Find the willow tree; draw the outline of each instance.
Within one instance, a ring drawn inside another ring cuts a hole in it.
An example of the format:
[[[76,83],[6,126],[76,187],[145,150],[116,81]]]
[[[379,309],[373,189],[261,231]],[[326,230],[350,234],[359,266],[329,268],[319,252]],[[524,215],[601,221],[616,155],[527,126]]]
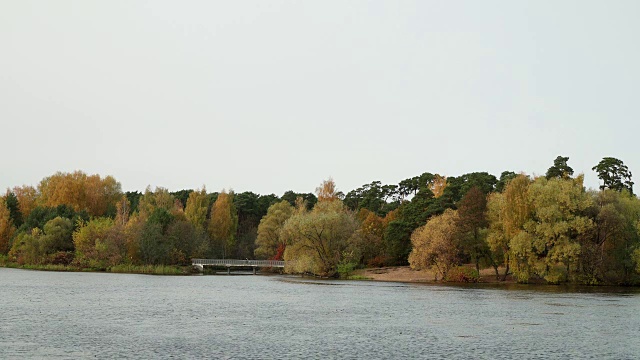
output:
[[[233,193],[228,193],[223,190],[218,196],[211,210],[211,216],[208,227],[209,236],[212,242],[212,249],[221,249],[223,258],[229,256],[235,244],[238,221],[237,211],[233,203]]]
[[[519,236],[523,236],[524,228],[524,224],[530,219],[533,209],[529,195],[529,187],[531,180],[525,175],[519,175],[509,181],[503,193],[494,193],[489,196],[487,207],[488,208],[487,215],[489,222],[489,229],[487,242],[492,252],[494,259],[498,259],[502,258],[505,268],[503,278],[504,281],[510,270],[513,258],[511,248],[513,239]],[[519,272],[518,263],[513,263]]]
[[[294,213],[294,209],[288,201],[284,200],[280,202],[272,205],[268,208],[267,213],[260,221],[257,231],[257,237],[255,242],[256,248],[254,252],[257,258],[272,258],[276,260],[281,260],[286,247],[286,243],[280,233],[285,223]]]
[[[532,216],[523,226],[527,235],[517,237],[511,245],[513,254],[520,266],[519,280],[527,281],[530,276],[535,274],[551,283],[557,283],[566,281],[571,272],[572,265],[576,265],[581,251],[578,237],[583,234],[588,233],[593,226],[593,221],[584,215],[586,210],[592,206],[592,199],[585,191],[583,185],[583,175],[573,178],[552,178],[548,180],[544,177],[537,178],[529,188],[529,200],[532,206]]]
[[[292,261],[293,265],[286,270],[292,272],[307,272],[327,276],[336,275],[337,267],[340,263],[349,263],[359,258],[358,249],[353,245],[357,243],[358,229],[359,225],[357,219],[344,205],[339,199],[333,201],[320,201],[310,213],[300,209],[285,223],[281,233],[287,243],[284,258],[288,261]]]

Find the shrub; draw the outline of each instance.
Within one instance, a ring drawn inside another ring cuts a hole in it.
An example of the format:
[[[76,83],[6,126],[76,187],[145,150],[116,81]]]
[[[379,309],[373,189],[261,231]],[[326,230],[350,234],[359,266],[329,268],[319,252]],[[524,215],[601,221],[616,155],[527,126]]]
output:
[[[476,269],[462,266],[458,266],[453,268],[448,271],[446,276],[445,281],[450,282],[471,283],[475,283],[479,281],[480,277]]]
[[[367,266],[370,267],[379,267],[377,268],[383,267],[386,263],[387,262],[385,257],[380,255],[377,256],[371,259],[367,262]]]
[[[553,284],[556,285],[567,281],[567,272],[565,267],[563,266],[555,266],[550,269],[548,273],[544,278],[549,284]]]
[[[58,265],[69,265],[74,259],[74,253],[72,252],[65,252],[61,251],[55,253],[48,256],[48,262],[49,264]]]
[[[338,264],[337,269],[338,273],[341,278],[348,278],[349,276],[357,266],[357,263],[353,262],[345,262],[347,263],[342,263]]]

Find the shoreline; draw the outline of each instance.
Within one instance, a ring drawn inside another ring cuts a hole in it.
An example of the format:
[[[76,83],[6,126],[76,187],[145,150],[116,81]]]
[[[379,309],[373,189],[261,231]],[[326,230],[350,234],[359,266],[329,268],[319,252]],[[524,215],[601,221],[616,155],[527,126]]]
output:
[[[123,274],[134,274],[163,275],[186,276],[193,274],[191,270],[191,266],[157,265],[120,265],[108,268],[99,268],[81,267],[66,265],[53,265],[49,264],[39,265],[33,265],[31,264],[21,265],[9,262],[0,264],[0,268],[6,268],[24,270],[59,272],[85,272]]]
[[[446,284],[472,284],[472,282],[450,282],[436,281],[434,272],[430,270],[414,270],[407,266],[388,266],[390,267],[371,268],[367,268],[355,270],[352,275],[361,280],[382,281],[392,282],[413,283]],[[518,284],[510,274],[505,281],[496,280],[494,269],[489,268],[480,270],[480,280],[474,284]],[[502,274],[503,269],[500,269]]]
[[[492,287],[507,287],[521,289],[551,289],[551,291],[573,289],[580,289],[589,292],[599,289],[633,289],[640,290],[640,286],[607,284],[593,285],[566,283],[555,285],[538,282],[533,282],[524,284],[516,282],[511,275],[504,281],[496,280],[494,270],[490,268],[481,270],[480,281],[476,282],[455,282],[435,281],[433,272],[429,270],[413,270],[408,266],[390,266],[388,267],[356,269],[347,279],[309,277],[299,274],[284,274],[291,276],[299,276],[303,279],[386,282],[395,283],[467,287],[487,286]],[[202,276],[203,272],[194,272],[192,266],[156,265],[120,265],[112,268],[100,269],[60,265],[19,265],[15,263],[0,263],[0,268],[4,268],[37,271],[60,272],[72,272],[151,275],[168,276]],[[267,276],[278,275],[268,271],[257,273],[257,275]],[[231,275],[253,275],[249,273],[235,274]],[[220,276],[228,276],[224,274],[216,274]]]

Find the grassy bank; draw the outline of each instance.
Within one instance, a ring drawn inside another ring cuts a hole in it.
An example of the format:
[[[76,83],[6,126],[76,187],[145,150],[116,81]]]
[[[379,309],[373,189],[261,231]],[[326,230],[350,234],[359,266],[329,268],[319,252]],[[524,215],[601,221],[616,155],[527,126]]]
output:
[[[120,273],[139,274],[162,275],[189,275],[193,273],[191,266],[176,266],[154,265],[134,265],[124,264],[106,268],[97,268],[81,267],[70,265],[36,264],[24,264],[22,265],[7,261],[6,258],[0,257],[0,267],[34,270],[45,271],[58,271],[81,272],[101,272]]]
[[[191,266],[147,265],[130,265],[124,264],[122,265],[118,265],[107,269],[108,272],[117,273],[129,273],[142,274],[165,275],[188,275],[192,273]]]

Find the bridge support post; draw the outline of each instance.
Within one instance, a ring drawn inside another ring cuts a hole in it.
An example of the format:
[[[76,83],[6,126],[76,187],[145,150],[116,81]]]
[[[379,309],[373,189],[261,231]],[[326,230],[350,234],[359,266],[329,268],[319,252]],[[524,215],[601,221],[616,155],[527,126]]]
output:
[[[230,267],[227,267],[227,275],[230,275]]]
[[[255,266],[251,268],[253,268],[253,275],[256,275],[256,267]]]

